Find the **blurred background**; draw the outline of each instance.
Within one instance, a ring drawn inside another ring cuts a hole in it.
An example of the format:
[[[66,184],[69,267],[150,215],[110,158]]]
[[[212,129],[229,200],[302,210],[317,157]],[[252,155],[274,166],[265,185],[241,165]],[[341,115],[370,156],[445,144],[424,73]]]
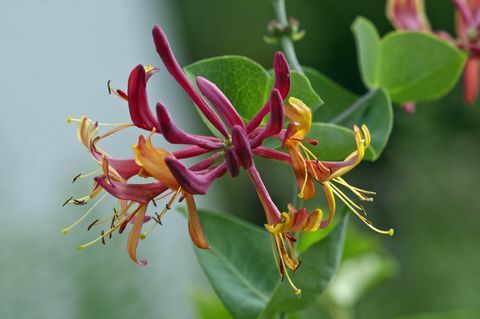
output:
[[[275,47],[263,43],[266,25],[274,16],[268,0],[74,1],[52,0],[1,0],[0,5],[0,69],[1,97],[0,139],[4,164],[0,166],[1,231],[0,276],[0,318],[131,318],[136,316],[163,318],[206,318],[210,307],[222,312],[194,256],[184,218],[175,212],[168,213],[165,223],[140,244],[139,255],[149,260],[149,266],[139,268],[128,259],[125,236],[80,252],[76,251],[76,245],[92,239],[97,235],[86,231],[84,224],[62,237],[60,230],[79,218],[85,207],[60,207],[66,198],[88,192],[91,185],[86,180],[72,185],[71,177],[97,169],[76,139],[75,126],[66,124],[66,116],[78,117],[84,114],[103,122],[128,122],[128,111],[125,104],[106,92],[107,79],[116,87],[125,88],[129,72],[137,64],[160,65],[150,37],[151,26],[158,23],[166,30],[176,54],[183,65],[208,57],[229,54],[246,55],[270,69]],[[378,237],[352,217],[344,265],[331,288],[316,306],[299,315],[310,318],[415,318],[479,318],[480,301],[479,210],[480,108],[464,106],[459,87],[440,102],[419,106],[415,114],[407,114],[396,107],[394,130],[388,147],[378,162],[364,164],[347,178],[356,186],[377,191],[376,203],[369,206],[369,215],[377,224],[395,227],[396,235],[392,238]],[[350,24],[356,16],[362,15],[373,21],[383,35],[392,29],[384,18],[384,0],[287,0],[288,14],[300,19],[307,32],[305,39],[296,45],[301,64],[312,66],[358,94],[365,92],[359,76]],[[200,199],[199,206],[231,212],[259,225],[263,222],[263,213],[252,188],[243,175],[235,184],[228,178],[216,184],[207,197]],[[188,100],[164,70],[150,84],[150,100],[164,100],[175,117],[200,134],[204,129]],[[292,192],[290,172],[279,166],[263,173],[275,200],[282,204],[288,202]],[[426,0],[427,11],[434,28],[453,32],[453,7],[448,0]],[[128,156],[139,132],[133,129],[103,145],[111,154]],[[108,200],[99,205],[99,211],[111,209],[113,202]]]

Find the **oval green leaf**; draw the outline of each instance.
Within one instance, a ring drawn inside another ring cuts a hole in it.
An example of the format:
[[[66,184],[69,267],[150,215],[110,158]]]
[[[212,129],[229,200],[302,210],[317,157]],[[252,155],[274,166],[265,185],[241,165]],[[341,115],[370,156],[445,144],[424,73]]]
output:
[[[373,88],[378,87],[379,83],[378,73],[380,49],[380,38],[377,30],[373,24],[368,20],[362,17],[358,17],[351,26],[355,37],[358,55],[358,60],[361,73],[364,84],[369,88]]]
[[[465,54],[436,36],[417,32],[395,32],[388,35],[382,40],[379,79],[381,84],[389,93],[394,101],[399,103],[412,102],[428,102],[442,97],[448,93],[457,82],[462,72],[465,60]]]
[[[211,248],[207,250],[195,249],[198,260],[213,288],[234,318],[257,318],[267,305],[279,278],[273,257],[271,241],[266,231],[258,227],[249,224],[234,217],[202,210],[200,214],[208,242]]]
[[[389,139],[393,124],[393,112],[391,102],[387,93],[382,89],[378,89],[371,91],[359,98],[354,94],[319,72],[310,68],[305,68],[305,72],[313,87],[323,98],[325,102],[321,109],[314,113],[314,118],[315,122],[327,122],[340,125],[351,130],[354,124],[361,125],[366,124],[370,131],[372,136],[372,141],[370,147],[371,152],[366,154],[365,159],[372,161],[378,159]]]

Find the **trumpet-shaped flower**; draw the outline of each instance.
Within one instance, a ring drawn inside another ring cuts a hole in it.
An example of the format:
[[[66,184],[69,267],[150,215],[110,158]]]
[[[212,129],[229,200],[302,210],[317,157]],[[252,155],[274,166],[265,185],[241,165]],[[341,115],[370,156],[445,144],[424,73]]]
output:
[[[69,199],[66,203],[83,204],[105,191],[118,199],[118,207],[113,214],[101,220],[96,218],[88,229],[110,222],[109,229],[101,231],[100,236],[92,241],[78,247],[82,249],[111,237],[114,231],[122,232],[132,223],[127,247],[130,257],[139,264],[144,265],[146,261],[137,259],[136,250],[139,240],[144,238],[156,225],[161,224],[161,219],[176,201],[186,200],[189,220],[189,232],[193,242],[200,248],[208,248],[194,200],[194,195],[205,194],[213,181],[228,172],[233,176],[238,175],[241,168],[245,168],[254,179],[254,185],[260,188],[261,199],[268,207],[273,205],[253,163],[252,153],[268,137],[277,135],[282,131],[284,120],[284,111],[283,100],[288,94],[290,86],[289,69],[284,55],[279,52],[274,55],[275,84],[269,99],[250,123],[246,124],[225,95],[210,80],[200,77],[196,78],[197,91],[182,70],[175,58],[163,30],[155,26],[152,32],[154,43],[166,69],[183,89],[202,113],[221,134],[223,138],[191,134],[180,128],[171,117],[166,106],[160,102],[156,104],[156,112],[152,112],[147,96],[147,81],[160,69],[152,67],[136,66],[129,75],[127,93],[119,89],[115,89],[108,83],[108,90],[127,102],[132,123],[113,125],[113,129],[99,136],[99,127],[110,125],[94,122],[84,117],[77,119],[69,118],[69,122],[78,122],[77,134],[80,141],[88,150],[101,169],[91,174],[79,175],[75,180],[100,173],[94,177],[94,187],[91,193],[79,199]],[[134,126],[150,132],[149,137],[140,136],[137,143],[133,145],[133,159],[117,159],[111,157],[97,146],[100,141],[122,130]],[[156,133],[161,134],[166,141],[172,144],[182,144],[188,146],[173,153],[157,147],[152,143],[152,136]],[[77,222],[62,231],[66,233],[86,218],[101,201],[97,201]],[[156,207],[159,200],[165,200],[166,204],[160,213],[149,213],[148,207],[152,204]],[[193,158],[206,154],[210,154],[187,168],[180,160],[187,158]],[[278,211],[272,210],[267,212],[267,219],[273,223],[280,221],[281,217]],[[133,183],[129,180],[135,176],[155,180],[147,183]],[[142,233],[143,224],[154,222],[146,231]],[[270,114],[267,125],[261,126],[262,120]],[[265,203],[265,198],[269,199],[269,203]]]
[[[256,154],[267,158],[276,159],[291,165],[295,172],[299,189],[299,197],[309,199],[315,194],[315,181],[321,185],[329,208],[329,215],[327,219],[320,222],[320,228],[327,227],[333,218],[336,210],[336,197],[340,199],[349,209],[371,228],[379,233],[393,235],[393,230],[383,231],[376,228],[365,216],[365,209],[353,201],[339,187],[344,187],[351,191],[361,201],[373,201],[372,197],[375,193],[363,190],[349,184],[341,177],[354,168],[362,161],[366,149],[370,143],[370,133],[364,124],[361,129],[355,125],[353,129],[356,145],[356,149],[344,161],[336,162],[320,161],[310,149],[306,147],[303,143],[316,145],[316,140],[304,140],[310,128],[310,108],[298,99],[290,99],[289,104],[286,108],[286,115],[292,121],[289,125],[283,136],[283,145],[287,148],[290,155],[265,147],[261,147],[255,150]]]

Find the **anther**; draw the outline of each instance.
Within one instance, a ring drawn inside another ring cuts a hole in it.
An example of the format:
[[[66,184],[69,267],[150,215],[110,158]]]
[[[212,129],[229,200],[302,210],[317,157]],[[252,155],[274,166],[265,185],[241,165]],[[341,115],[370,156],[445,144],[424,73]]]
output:
[[[103,245],[105,245],[106,244],[105,239],[105,233],[102,229],[101,234],[101,240]]]
[[[153,205],[156,207],[157,207],[157,203],[156,203],[155,199],[153,199],[151,200]]]
[[[69,198],[62,204],[62,207],[66,206],[67,204],[73,200],[73,196]]]
[[[110,229],[113,229],[115,225],[116,216],[117,216],[116,214],[116,210],[114,210],[114,215],[112,217],[111,226],[110,224]],[[113,235],[113,232],[110,232],[109,237],[109,239],[111,239]]]
[[[80,178],[82,174],[80,173],[74,177],[72,181],[72,183],[74,183]]]
[[[90,231],[93,226],[100,220],[98,219],[97,219],[91,223],[87,228],[87,231]]]

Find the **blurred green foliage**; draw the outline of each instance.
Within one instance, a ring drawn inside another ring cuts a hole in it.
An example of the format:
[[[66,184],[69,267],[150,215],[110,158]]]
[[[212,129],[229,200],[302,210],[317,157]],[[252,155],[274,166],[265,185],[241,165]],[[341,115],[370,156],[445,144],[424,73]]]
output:
[[[369,217],[379,226],[393,226],[397,232],[393,238],[380,238],[382,244],[400,264],[397,276],[380,284],[361,299],[355,312],[357,318],[380,319],[424,313],[452,312],[464,308],[479,308],[478,288],[480,284],[480,256],[476,253],[480,240],[477,230],[480,224],[477,214],[480,209],[480,198],[476,195],[478,191],[480,144],[480,110],[478,104],[471,108],[464,105],[460,85],[455,91],[439,102],[418,106],[416,114],[407,114],[396,108],[394,128],[388,147],[376,163],[365,163],[347,179],[357,186],[377,191],[378,195],[373,205],[368,205]],[[359,93],[364,91],[358,68],[354,40],[349,27],[357,15],[362,15],[371,20],[383,35],[391,29],[384,15],[384,0],[351,1],[347,0],[287,0],[289,14],[300,19],[307,32],[305,39],[296,44],[297,54],[302,64],[313,67],[352,91]],[[208,0],[202,1],[182,0],[177,3],[181,9],[192,60],[227,54],[239,54],[248,56],[266,66],[270,65],[273,52],[279,48],[265,45],[262,41],[267,22],[274,17],[268,0]],[[234,183],[226,180],[226,187],[236,186],[239,190],[227,196],[232,211],[252,221],[262,222],[262,210],[255,200],[248,203],[250,214],[245,217],[246,194],[252,191],[247,184],[240,185],[241,178]],[[279,163],[274,172],[260,171],[279,206],[288,203],[292,195],[288,170]],[[426,0],[427,11],[434,28],[453,32],[453,7],[450,1]],[[353,218],[363,232],[370,232]]]

